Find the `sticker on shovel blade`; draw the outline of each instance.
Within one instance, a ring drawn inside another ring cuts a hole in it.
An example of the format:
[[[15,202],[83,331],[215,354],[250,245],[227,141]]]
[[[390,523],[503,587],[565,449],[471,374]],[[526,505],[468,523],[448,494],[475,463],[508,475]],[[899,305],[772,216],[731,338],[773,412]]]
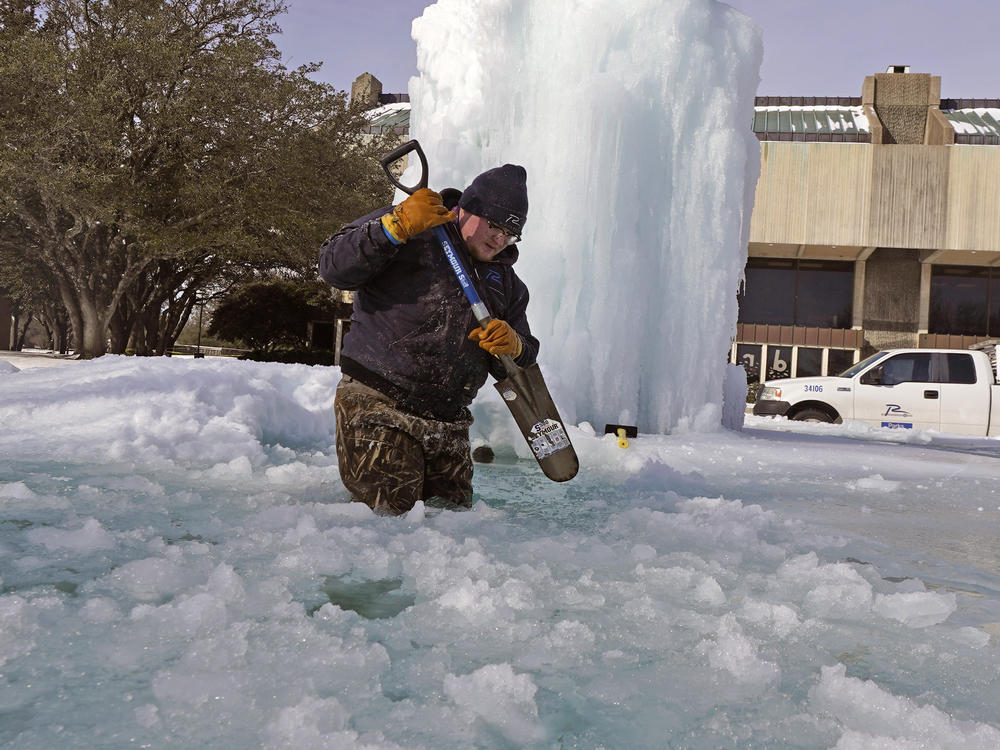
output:
[[[558,421],[548,418],[533,425],[530,431],[530,445],[537,459],[541,459],[570,446],[570,442],[564,429]]]

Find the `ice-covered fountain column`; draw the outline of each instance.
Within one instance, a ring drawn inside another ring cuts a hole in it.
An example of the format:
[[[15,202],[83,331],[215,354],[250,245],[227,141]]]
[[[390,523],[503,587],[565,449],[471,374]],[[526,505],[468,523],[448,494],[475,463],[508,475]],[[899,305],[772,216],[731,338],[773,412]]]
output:
[[[464,187],[479,171],[511,161],[527,167],[530,208],[517,269],[532,291],[528,317],[542,345],[540,360],[567,424],[589,421],[600,430],[605,423],[637,424],[642,432],[715,428],[720,422],[728,351],[737,319],[736,291],[745,261],[753,194],[759,170],[759,147],[750,127],[762,49],[759,31],[749,19],[716,0],[439,0],[413,22],[420,76],[410,80],[412,135],[420,140],[430,160],[431,187]]]

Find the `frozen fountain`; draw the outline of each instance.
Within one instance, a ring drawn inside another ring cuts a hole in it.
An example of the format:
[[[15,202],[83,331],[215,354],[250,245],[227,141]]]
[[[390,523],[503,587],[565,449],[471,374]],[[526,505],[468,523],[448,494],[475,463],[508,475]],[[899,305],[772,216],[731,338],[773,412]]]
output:
[[[762,52],[760,32],[745,16],[716,0],[439,0],[413,22],[420,76],[411,80],[411,135],[420,140],[431,164],[431,187],[464,186],[480,171],[509,161],[528,169],[530,210],[517,270],[532,291],[529,319],[542,344],[540,359],[567,423],[635,423],[643,433],[714,429],[720,424],[726,380],[738,383],[741,375],[725,365],[737,318],[736,290],[745,264],[753,192],[759,169],[759,148],[750,126]]]

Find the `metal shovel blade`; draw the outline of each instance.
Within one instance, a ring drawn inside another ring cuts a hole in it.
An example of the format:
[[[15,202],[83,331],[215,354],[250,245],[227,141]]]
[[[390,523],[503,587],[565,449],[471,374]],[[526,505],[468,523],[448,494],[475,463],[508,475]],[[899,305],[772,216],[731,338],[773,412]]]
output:
[[[553,481],[562,482],[572,479],[578,472],[579,464],[577,456],[537,364],[526,367],[509,369],[507,378],[494,384],[507,405],[544,474]]]

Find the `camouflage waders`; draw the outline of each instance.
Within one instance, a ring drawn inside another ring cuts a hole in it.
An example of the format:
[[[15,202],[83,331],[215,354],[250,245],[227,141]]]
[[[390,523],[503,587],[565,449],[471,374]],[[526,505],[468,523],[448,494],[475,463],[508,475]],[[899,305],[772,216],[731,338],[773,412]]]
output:
[[[472,420],[466,409],[463,418],[453,422],[422,418],[397,409],[389,398],[345,375],[338,388],[335,401],[336,447],[341,478],[355,500],[364,502],[379,514],[394,515],[408,512],[418,500],[438,497],[452,503],[468,506],[472,495],[472,465],[468,430]]]

